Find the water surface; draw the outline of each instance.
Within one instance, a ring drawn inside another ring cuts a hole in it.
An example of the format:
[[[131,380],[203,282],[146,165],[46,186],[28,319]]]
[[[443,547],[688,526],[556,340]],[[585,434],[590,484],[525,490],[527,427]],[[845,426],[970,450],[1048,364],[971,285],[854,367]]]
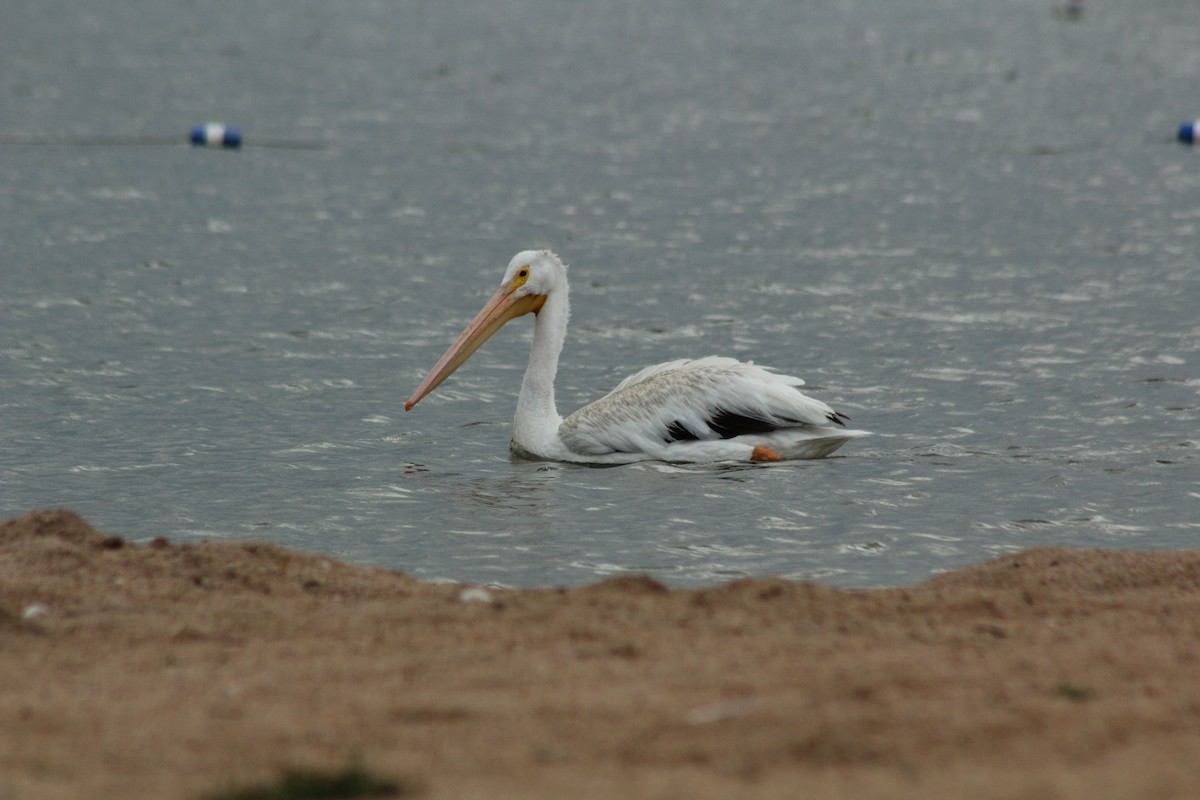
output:
[[[128,3],[102,11],[84,2],[54,1],[5,11],[0,34],[0,220],[0,512],[69,505],[107,531],[139,539],[259,538],[437,578],[529,585],[577,584],[618,572],[648,572],[674,585],[705,584],[745,575],[781,575],[845,586],[896,585],[1014,549],[1044,545],[1149,548],[1193,547],[1200,530],[1197,233],[1200,216],[1200,161],[1170,139],[1179,120],[1199,115],[1200,36],[1186,2],[1091,7],[1079,22],[1056,18],[1049,3],[735,2],[465,3]],[[512,324],[410,415],[402,401],[492,290],[516,250],[552,246],[571,264],[573,319],[557,387],[563,413],[600,396],[626,375],[655,361],[722,353],[805,376],[813,393],[876,433],[824,461],[769,465],[585,467],[511,460],[507,434],[529,342],[528,325]],[[13,144],[16,138],[173,135],[211,118],[242,125],[251,144],[256,136],[327,143],[317,150]]]

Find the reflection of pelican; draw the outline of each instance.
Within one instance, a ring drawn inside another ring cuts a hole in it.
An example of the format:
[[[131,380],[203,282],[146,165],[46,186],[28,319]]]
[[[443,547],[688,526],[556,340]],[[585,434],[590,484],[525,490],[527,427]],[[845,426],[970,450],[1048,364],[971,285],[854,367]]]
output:
[[[554,396],[554,379],[567,328],[569,308],[566,268],[554,254],[546,250],[521,252],[510,261],[499,289],[436,364],[404,406],[409,410],[444,380],[507,321],[531,312],[535,315],[534,337],[513,423],[512,450],[519,454],[549,460],[603,464],[656,460],[677,462],[756,461],[824,457],[864,431],[844,429],[846,416],[796,390],[803,380],[774,373],[749,363],[719,357],[674,361],[648,367],[622,381],[611,393],[564,419],[557,412]]]

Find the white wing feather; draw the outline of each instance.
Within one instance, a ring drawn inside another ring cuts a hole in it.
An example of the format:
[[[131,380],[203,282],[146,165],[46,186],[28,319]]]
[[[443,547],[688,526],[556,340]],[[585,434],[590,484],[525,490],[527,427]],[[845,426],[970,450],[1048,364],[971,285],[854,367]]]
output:
[[[623,380],[611,393],[565,418],[559,430],[562,440],[570,450],[583,455],[654,452],[678,440],[703,441],[731,438],[728,430],[721,430],[721,420],[754,420],[781,433],[798,430],[835,435],[843,433],[839,416],[826,404],[802,394],[795,387],[804,383],[798,378],[775,373],[751,363],[723,357],[710,357],[701,359],[672,361],[648,367]]]

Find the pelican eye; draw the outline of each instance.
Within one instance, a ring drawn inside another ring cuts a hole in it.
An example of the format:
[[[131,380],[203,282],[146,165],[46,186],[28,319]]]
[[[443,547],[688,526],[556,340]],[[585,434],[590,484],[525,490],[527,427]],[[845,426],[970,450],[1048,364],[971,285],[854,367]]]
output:
[[[513,291],[522,286],[527,282],[530,270],[528,266],[522,266],[517,272],[510,285],[510,291]]]

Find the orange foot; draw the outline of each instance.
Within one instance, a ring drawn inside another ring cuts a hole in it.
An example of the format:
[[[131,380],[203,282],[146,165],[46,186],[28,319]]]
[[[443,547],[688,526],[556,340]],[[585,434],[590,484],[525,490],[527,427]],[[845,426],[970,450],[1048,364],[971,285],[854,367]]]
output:
[[[764,446],[755,446],[752,452],[750,460],[753,462],[761,462],[778,461],[782,460],[782,456],[770,449]]]

